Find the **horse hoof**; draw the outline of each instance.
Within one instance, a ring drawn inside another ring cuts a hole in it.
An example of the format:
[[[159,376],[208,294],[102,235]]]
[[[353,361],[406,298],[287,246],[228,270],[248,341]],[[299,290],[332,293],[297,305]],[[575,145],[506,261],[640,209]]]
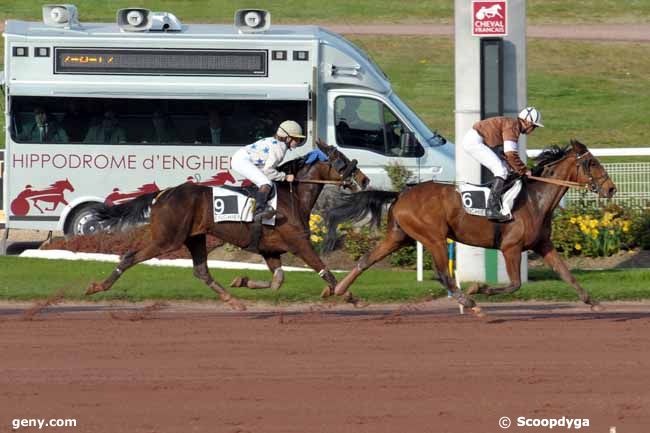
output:
[[[88,287],[85,293],[86,296],[94,294],[103,291],[103,287],[101,283],[93,282]]]
[[[230,287],[240,288],[238,287],[246,287],[248,282],[248,277],[237,277],[231,282]]]
[[[241,302],[237,299],[232,297],[227,301],[226,301],[230,307],[234,310],[239,311],[246,311],[246,306]]]
[[[345,296],[344,299],[347,303],[351,303],[355,308],[364,308],[369,306],[370,304],[353,295],[352,293],[348,291]]]
[[[325,299],[331,296],[335,293],[333,288],[329,287],[325,287],[322,291],[320,295],[321,299]]]
[[[591,307],[591,311],[594,312],[601,312],[605,311],[605,307],[599,304],[592,304]]]
[[[480,318],[484,318],[486,315],[482,310],[480,307],[476,306],[471,308],[472,312],[474,313],[476,317]]]

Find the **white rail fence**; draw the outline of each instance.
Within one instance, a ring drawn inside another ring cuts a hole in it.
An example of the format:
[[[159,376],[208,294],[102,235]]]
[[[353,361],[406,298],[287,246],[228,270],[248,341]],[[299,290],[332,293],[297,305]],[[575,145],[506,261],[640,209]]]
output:
[[[609,175],[616,185],[617,189],[615,196],[611,199],[600,199],[594,194],[590,192],[574,190],[569,190],[565,196],[564,200],[566,205],[573,204],[581,201],[586,204],[596,206],[605,203],[614,203],[623,205],[643,207],[650,207],[650,162],[643,163],[607,163],[603,164]]]

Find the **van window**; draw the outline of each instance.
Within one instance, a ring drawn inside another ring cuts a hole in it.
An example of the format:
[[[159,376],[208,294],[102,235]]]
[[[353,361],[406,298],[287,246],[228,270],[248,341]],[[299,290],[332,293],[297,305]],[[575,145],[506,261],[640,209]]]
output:
[[[374,99],[354,96],[342,96],[335,99],[335,123],[337,144],[343,147],[362,148],[391,157],[418,157],[424,155],[424,148],[416,141],[409,141],[404,134],[408,130],[392,111],[380,101]],[[410,140],[416,140],[412,136]]]
[[[216,146],[249,144],[261,138],[273,135],[281,122],[288,119],[297,121],[306,130],[308,107],[307,101],[270,101],[190,100],[79,98],[53,97],[19,97],[13,97],[10,130],[13,141],[24,143],[54,143],[172,145],[197,145]]]

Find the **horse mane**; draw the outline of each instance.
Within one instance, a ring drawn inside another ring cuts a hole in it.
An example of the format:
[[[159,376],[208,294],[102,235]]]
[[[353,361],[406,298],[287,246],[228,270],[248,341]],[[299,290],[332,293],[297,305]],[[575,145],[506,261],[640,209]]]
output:
[[[303,157],[293,159],[281,164],[277,169],[287,174],[297,175],[297,174],[306,164],[307,155],[301,156]]]
[[[571,147],[569,146],[561,147],[557,145],[553,145],[543,150],[535,159],[536,165],[533,167],[531,171],[534,176],[540,176],[542,173],[545,167],[552,163],[556,162],[566,157]]]
[[[306,161],[309,157],[311,153],[309,153],[301,157],[290,160],[280,165],[277,169],[287,174],[297,175],[299,171],[307,165]],[[312,165],[319,161],[316,159],[308,165]]]

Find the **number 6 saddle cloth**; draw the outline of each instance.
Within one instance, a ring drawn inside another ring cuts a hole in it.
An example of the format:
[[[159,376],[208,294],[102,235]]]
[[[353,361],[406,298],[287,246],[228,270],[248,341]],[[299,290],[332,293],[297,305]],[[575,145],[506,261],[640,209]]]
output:
[[[213,197],[213,214],[215,223],[224,222],[252,222],[255,208],[255,194],[258,188],[254,186],[241,187],[229,186],[219,186],[217,187],[212,187]],[[268,205],[277,210],[277,196],[274,186],[272,196],[268,201]],[[261,221],[266,225],[275,225],[275,216]]]
[[[479,216],[485,216],[487,204],[490,193],[491,182],[481,185],[477,185],[469,183],[462,183],[457,186],[457,190],[460,195],[464,210],[469,214]],[[521,179],[517,179],[506,186],[508,189],[502,194],[502,202],[501,213],[508,218],[512,218],[512,210],[515,200],[523,188]]]

